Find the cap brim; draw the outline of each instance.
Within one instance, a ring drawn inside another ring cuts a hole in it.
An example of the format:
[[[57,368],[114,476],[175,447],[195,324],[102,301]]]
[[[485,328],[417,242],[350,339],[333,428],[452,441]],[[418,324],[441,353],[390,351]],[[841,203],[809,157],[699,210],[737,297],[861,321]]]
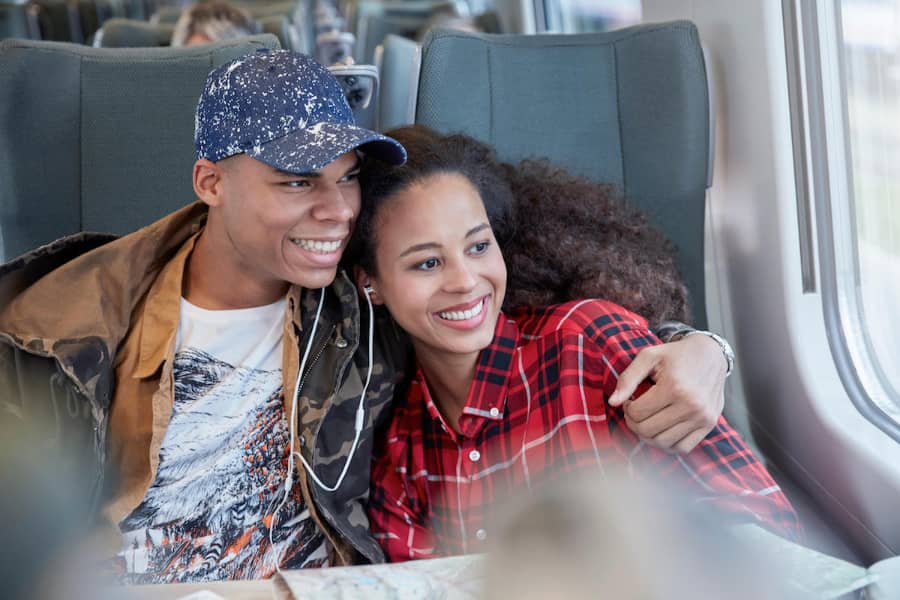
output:
[[[354,125],[335,123],[321,123],[305,129],[298,130],[264,144],[247,150],[246,154],[264,163],[283,171],[300,174],[318,171],[345,153],[358,149],[366,154],[393,165],[402,165],[406,159],[406,151],[400,143],[389,137]]]

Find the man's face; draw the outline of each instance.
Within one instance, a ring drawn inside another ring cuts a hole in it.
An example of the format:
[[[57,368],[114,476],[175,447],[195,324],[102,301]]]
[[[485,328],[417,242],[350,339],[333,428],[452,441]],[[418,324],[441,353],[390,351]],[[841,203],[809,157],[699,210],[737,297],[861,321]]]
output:
[[[233,267],[245,277],[256,279],[261,285],[282,285],[286,282],[308,288],[320,288],[331,284],[360,207],[360,189],[358,181],[359,160],[354,150],[339,157],[318,171],[301,175],[283,172],[242,154],[221,161],[221,203],[210,211],[208,230],[217,238],[222,260],[234,261]]]

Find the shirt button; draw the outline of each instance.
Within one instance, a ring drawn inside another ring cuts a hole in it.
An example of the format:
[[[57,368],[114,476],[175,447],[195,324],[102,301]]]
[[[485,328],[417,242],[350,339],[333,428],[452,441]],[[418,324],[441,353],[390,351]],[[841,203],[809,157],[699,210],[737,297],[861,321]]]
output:
[[[342,349],[347,348],[348,344],[347,340],[341,337],[335,340],[335,344],[337,348]]]
[[[494,407],[492,407],[489,412],[492,417],[496,417],[499,416],[500,412],[498,408]]]
[[[477,539],[480,541],[485,541],[487,538],[487,533],[485,529],[478,529],[475,534]]]
[[[477,450],[473,450],[469,453],[469,457],[472,462],[475,462],[479,460],[481,456],[480,452]]]

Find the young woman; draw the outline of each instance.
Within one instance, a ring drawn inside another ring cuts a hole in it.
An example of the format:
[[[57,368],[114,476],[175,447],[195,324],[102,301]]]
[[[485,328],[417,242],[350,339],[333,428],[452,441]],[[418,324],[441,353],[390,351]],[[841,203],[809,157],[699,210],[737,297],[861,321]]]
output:
[[[672,455],[643,444],[628,428],[621,409],[607,405],[619,374],[642,347],[660,343],[649,331],[646,319],[606,300],[582,300],[539,308],[523,306],[504,314],[502,310],[507,289],[507,269],[498,244],[514,235],[512,181],[521,193],[526,177],[512,176],[485,145],[465,136],[441,136],[419,126],[391,132],[407,149],[410,160],[401,168],[369,163],[362,168],[362,187],[366,192],[351,249],[360,291],[387,309],[411,338],[417,365],[405,397],[397,401],[375,454],[369,512],[371,526],[390,561],[481,551],[488,535],[486,517],[491,504],[518,489],[531,489],[555,477],[581,469],[601,474],[614,469],[687,488],[691,496],[738,520],[759,523],[791,538],[799,532],[795,511],[770,476],[723,418],[698,447],[685,456]],[[537,236],[536,248],[546,251],[557,241],[562,247],[553,255],[565,257],[565,237],[551,219],[532,224],[537,231],[518,232],[516,240]],[[570,248],[569,254],[577,259],[582,253]]]

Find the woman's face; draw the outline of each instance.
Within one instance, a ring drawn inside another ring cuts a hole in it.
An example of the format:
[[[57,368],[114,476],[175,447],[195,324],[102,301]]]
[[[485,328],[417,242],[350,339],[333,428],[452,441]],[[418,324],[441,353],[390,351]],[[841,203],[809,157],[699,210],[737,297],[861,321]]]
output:
[[[483,203],[476,189],[464,176],[457,174],[437,174],[415,183],[383,202],[375,221],[377,277],[370,277],[374,301],[385,305],[398,323],[411,337],[417,353],[460,354],[476,354],[491,343],[505,292],[506,280],[505,264],[489,223]]]

